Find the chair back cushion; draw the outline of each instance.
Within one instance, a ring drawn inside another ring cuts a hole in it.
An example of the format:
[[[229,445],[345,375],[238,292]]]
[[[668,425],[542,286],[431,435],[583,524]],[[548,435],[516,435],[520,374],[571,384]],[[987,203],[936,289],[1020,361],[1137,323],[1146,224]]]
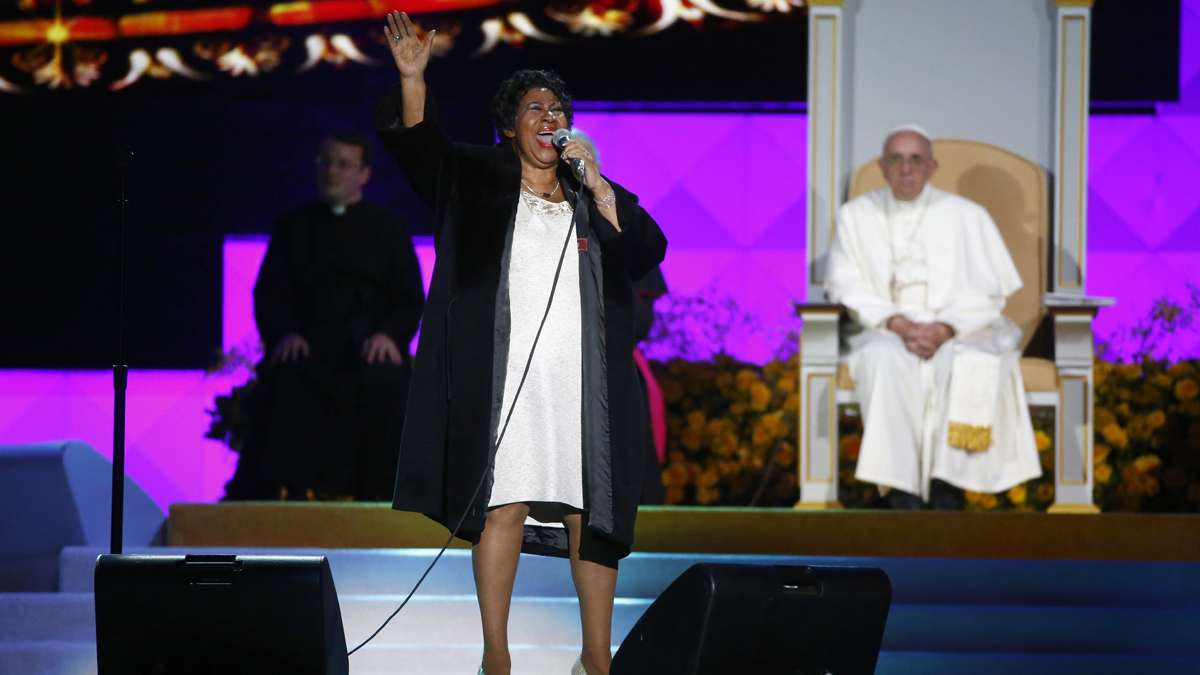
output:
[[[1047,269],[1047,243],[1050,227],[1047,178],[1044,169],[1025,158],[987,143],[962,140],[935,140],[932,147],[939,166],[930,182],[937,188],[957,194],[982,205],[995,221],[1014,261],[1024,286],[1009,298],[1004,314],[1023,330],[1022,351],[1032,337],[1043,316],[1042,297],[1046,289]],[[851,178],[848,198],[887,186],[876,158],[858,167]]]

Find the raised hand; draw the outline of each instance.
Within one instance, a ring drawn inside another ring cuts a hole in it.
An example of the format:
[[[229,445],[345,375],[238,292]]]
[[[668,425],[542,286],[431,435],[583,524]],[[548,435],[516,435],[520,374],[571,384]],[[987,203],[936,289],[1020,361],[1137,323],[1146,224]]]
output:
[[[422,78],[427,67],[436,30],[431,31],[422,37],[416,27],[405,12],[391,12],[386,16],[385,32],[391,52],[402,79]]]

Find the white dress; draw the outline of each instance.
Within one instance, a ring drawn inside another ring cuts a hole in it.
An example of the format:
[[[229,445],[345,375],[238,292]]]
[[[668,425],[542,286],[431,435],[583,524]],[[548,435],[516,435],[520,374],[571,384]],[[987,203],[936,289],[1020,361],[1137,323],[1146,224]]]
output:
[[[522,502],[537,502],[531,512],[530,524],[557,524],[564,512],[583,509],[582,428],[582,336],[578,254],[573,241],[568,246],[552,305],[520,395],[496,454],[490,506]],[[503,428],[546,306],[564,241],[571,226],[571,206],[566,202],[552,203],[522,191],[516,214],[507,276],[511,326],[499,428]]]

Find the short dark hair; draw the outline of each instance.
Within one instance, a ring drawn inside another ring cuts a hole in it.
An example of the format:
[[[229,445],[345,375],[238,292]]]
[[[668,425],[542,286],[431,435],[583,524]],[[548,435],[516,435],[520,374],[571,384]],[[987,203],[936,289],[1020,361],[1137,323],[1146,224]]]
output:
[[[327,135],[323,141],[333,141],[345,144],[359,147],[361,151],[361,162],[364,167],[371,167],[371,148],[369,140],[365,135],[352,131],[337,131]]]
[[[497,132],[501,134],[505,131],[514,129],[518,106],[523,96],[532,89],[546,88],[558,99],[563,109],[569,127],[573,124],[573,114],[572,99],[562,78],[556,73],[550,70],[522,69],[511,74],[500,84],[492,101],[492,111],[493,123]]]

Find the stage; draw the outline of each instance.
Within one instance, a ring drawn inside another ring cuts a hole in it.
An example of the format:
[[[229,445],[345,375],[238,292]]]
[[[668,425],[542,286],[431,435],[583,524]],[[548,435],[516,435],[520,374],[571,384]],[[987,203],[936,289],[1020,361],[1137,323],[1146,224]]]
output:
[[[662,553],[974,559],[1200,561],[1200,516],[1179,514],[1058,514],[1007,512],[896,512],[884,510],[814,510],[682,507],[641,507],[637,522],[635,552]],[[169,509],[167,541],[173,547],[377,548],[439,548],[446,540],[448,531],[420,514],[398,512],[381,503],[277,502],[244,502],[209,504],[174,504]],[[451,546],[466,547],[466,542],[456,539]]]
[[[875,674],[990,675],[994,674],[1113,675],[1128,673],[1200,673],[1194,630],[1200,618],[1200,516],[1175,515],[934,512],[647,507],[639,515],[635,553],[620,563],[611,644],[615,650],[650,606],[679,575],[697,563],[877,568],[888,574],[892,599]],[[447,531],[420,515],[395,512],[383,503],[257,503],[173,504],[167,523],[167,547],[129,546],[127,553],[235,553],[245,555],[322,555],[329,558],[348,647],[362,641],[398,606],[447,538]],[[373,642],[349,660],[352,675],[474,673],[482,644],[469,550],[456,540],[406,608]],[[0,672],[87,675],[96,672],[94,580],[98,543],[66,546],[56,560],[54,591],[0,593]],[[579,650],[579,611],[566,561],[538,556],[522,556],[515,585],[510,629],[515,673],[566,673]],[[804,635],[806,620],[788,629]]]

